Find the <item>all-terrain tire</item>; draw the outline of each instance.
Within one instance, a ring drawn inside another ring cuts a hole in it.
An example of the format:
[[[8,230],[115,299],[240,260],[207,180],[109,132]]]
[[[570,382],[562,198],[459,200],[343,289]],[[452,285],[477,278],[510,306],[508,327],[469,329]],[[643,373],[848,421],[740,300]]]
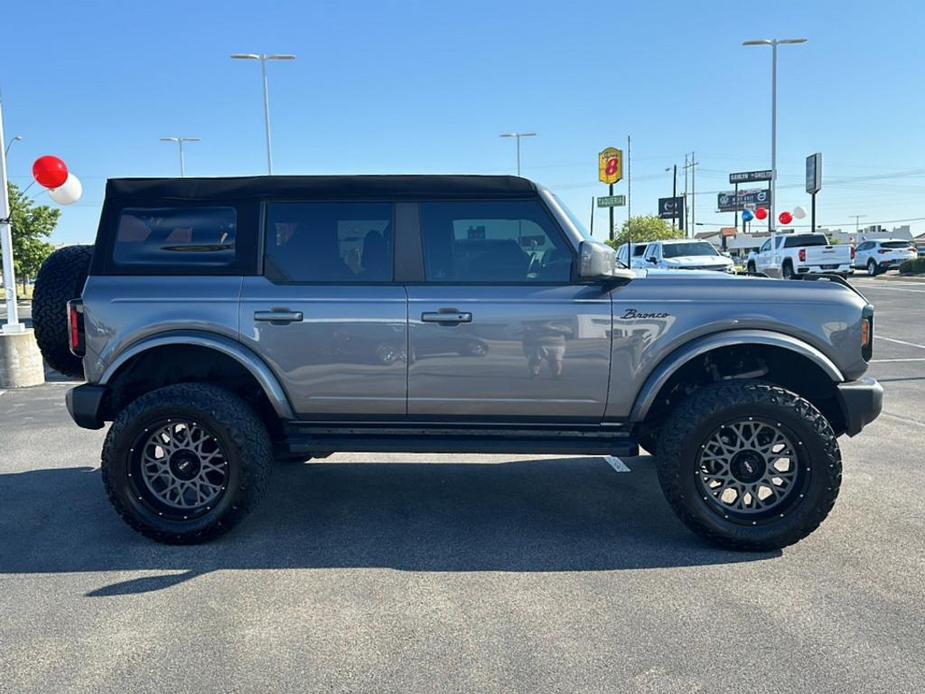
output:
[[[267,488],[273,456],[271,442],[266,428],[250,406],[231,392],[210,384],[183,383],[163,387],[145,394],[128,405],[115,419],[104,442],[101,469],[103,482],[108,498],[117,512],[129,526],[151,539],[168,544],[194,544],[208,541],[230,530],[258,503]],[[188,519],[164,511],[152,498],[140,477],[137,459],[148,431],[173,418],[187,418],[200,424],[214,436],[228,465],[225,487],[212,506],[201,510]]]
[[[82,360],[70,353],[66,305],[69,300],[79,298],[88,274],[93,246],[76,245],[62,248],[52,253],[43,264],[36,278],[32,306],[32,317],[35,336],[41,352],[48,365],[67,376],[83,377]]]
[[[755,273],[757,271],[755,263],[751,262],[750,261],[747,265],[747,272],[751,273]]]
[[[840,486],[842,469],[840,451],[832,426],[813,404],[796,394],[777,386],[755,381],[714,384],[694,392],[671,413],[660,431],[659,452],[656,463],[660,484],[674,512],[689,529],[716,544],[736,550],[768,551],[795,543],[813,532],[826,517],[834,505]],[[743,419],[764,419],[789,432],[796,450],[797,470],[796,487],[789,495],[789,505],[775,510],[770,517],[754,520],[733,512],[726,514],[704,494],[698,478],[701,473],[699,460],[703,446],[713,432],[726,423]]]
[[[782,267],[782,273],[781,275],[783,279],[794,279],[796,274],[794,271],[792,263],[790,260],[786,260]]]

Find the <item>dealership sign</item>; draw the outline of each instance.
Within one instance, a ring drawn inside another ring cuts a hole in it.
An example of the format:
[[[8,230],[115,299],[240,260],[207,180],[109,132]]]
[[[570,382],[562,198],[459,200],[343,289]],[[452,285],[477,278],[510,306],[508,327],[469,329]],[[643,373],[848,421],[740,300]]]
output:
[[[821,189],[822,167],[822,153],[814,153],[806,158],[806,164],[805,187],[807,193],[811,194],[815,194]]]
[[[762,170],[760,171],[753,171],[730,173],[729,176],[729,183],[731,184],[760,181],[769,181],[772,177],[772,170]]]
[[[771,195],[769,189],[747,189],[743,190],[739,190],[737,196],[735,191],[731,191],[723,192],[718,194],[718,208],[720,212],[738,211],[743,209],[748,205],[764,207],[770,205]]]

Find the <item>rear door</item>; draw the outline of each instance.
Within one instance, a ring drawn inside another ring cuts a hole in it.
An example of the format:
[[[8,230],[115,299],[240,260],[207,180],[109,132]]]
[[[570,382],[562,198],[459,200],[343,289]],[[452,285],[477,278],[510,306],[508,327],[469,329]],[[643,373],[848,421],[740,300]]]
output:
[[[611,343],[611,300],[604,287],[574,283],[575,254],[558,224],[538,199],[481,201],[423,202],[419,210],[426,282],[408,285],[410,345],[408,415],[417,418],[515,420],[519,418],[600,421],[606,405]]]
[[[240,309],[241,339],[265,359],[278,376],[297,414],[305,419],[392,416],[405,415],[407,352],[407,301],[404,287],[394,282],[394,205],[389,202],[268,202],[265,206],[263,274],[244,279]]]

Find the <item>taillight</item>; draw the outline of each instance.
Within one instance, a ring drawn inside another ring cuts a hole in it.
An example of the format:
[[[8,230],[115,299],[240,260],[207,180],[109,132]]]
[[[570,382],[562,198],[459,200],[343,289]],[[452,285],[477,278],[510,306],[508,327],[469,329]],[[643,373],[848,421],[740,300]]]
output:
[[[82,301],[78,299],[67,302],[67,306],[69,333],[69,343],[70,351],[76,356],[83,357],[85,353],[84,328],[83,307]]]
[[[855,259],[856,255],[856,249],[854,246],[850,246],[850,256],[852,260]]]
[[[861,325],[861,353],[865,361],[870,361],[872,356],[873,340],[873,307],[869,306],[864,309]]]
[[[805,262],[807,257],[806,250],[805,248],[801,248],[799,251],[799,258],[800,262]]]

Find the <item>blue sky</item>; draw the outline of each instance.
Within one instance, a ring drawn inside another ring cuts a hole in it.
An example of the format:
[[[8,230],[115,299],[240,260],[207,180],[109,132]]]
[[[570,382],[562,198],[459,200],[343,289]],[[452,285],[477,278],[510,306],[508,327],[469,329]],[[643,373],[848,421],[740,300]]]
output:
[[[296,53],[297,62],[270,64],[275,173],[513,173],[514,142],[497,137],[506,130],[536,131],[539,136],[523,142],[523,174],[550,186],[584,219],[589,218],[591,197],[606,192],[596,181],[596,152],[609,145],[622,147],[632,135],[632,213],[655,213],[657,197],[670,195],[670,175],[663,170],[697,152],[697,221],[731,225],[731,214],[715,214],[716,191],[728,189],[728,172],[769,167],[770,49],[740,47],[748,38],[806,36],[810,43],[780,49],[779,208],[809,205],[802,186],[805,155],[823,151],[825,178],[818,200],[819,225],[853,227],[853,215],[862,214],[861,224],[911,219],[914,233],[925,232],[925,98],[923,94],[925,3],[908,1],[642,2],[347,2],[129,1],[8,3],[1,12],[5,52],[0,68],[7,137],[23,135],[10,152],[10,178],[20,185],[30,182],[31,161],[45,152],[61,156],[85,184],[84,200],[65,209],[55,242],[91,241],[95,233],[106,177],[171,176],[178,172],[176,149],[158,138],[178,134],[203,138],[188,148],[187,175],[263,174],[265,163],[259,64],[228,59],[232,52]],[[605,217],[598,214],[594,235],[603,233]]]

